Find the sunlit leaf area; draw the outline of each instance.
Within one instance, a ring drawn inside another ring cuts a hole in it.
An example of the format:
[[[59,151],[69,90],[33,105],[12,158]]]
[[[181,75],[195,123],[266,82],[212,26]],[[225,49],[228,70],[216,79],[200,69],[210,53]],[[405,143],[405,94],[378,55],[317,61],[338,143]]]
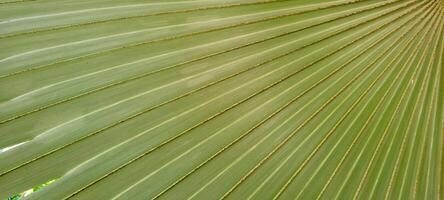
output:
[[[219,200],[275,199],[326,200],[439,200],[444,199],[444,153],[444,107],[444,0],[0,0],[0,200],[63,200],[67,199],[106,200],[170,199]]]

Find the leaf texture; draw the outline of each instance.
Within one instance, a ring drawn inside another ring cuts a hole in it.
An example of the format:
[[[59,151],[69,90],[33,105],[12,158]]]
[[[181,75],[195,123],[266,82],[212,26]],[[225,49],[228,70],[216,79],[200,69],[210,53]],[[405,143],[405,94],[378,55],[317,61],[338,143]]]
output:
[[[5,198],[56,178],[54,183],[30,195],[25,199],[442,199],[443,185],[444,99],[443,52],[444,4],[442,0],[140,0],[119,1],[115,0],[67,0],[0,0],[0,148],[9,148],[0,152],[0,198]]]

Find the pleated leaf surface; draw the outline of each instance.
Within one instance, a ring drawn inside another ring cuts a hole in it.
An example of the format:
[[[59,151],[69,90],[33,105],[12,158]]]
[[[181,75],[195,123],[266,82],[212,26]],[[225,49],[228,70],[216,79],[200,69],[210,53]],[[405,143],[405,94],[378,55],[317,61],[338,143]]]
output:
[[[442,199],[443,184],[444,22],[444,1],[439,0],[127,0],[0,0],[0,150],[0,198],[4,199],[51,180],[56,181],[24,199],[318,199]]]

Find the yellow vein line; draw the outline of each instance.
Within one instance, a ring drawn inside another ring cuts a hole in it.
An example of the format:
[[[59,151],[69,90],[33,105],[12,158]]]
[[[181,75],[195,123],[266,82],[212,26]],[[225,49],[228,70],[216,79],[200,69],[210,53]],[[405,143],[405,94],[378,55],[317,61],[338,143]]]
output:
[[[35,1],[37,0],[19,0],[15,1],[10,1],[4,2],[0,2],[0,5],[10,4],[23,3],[28,2]]]
[[[127,8],[132,8],[152,6],[166,6],[182,4],[205,3],[212,2],[207,0],[192,0],[188,1],[177,1],[169,2],[139,3],[122,5],[110,6],[106,7],[106,6],[102,7],[88,8],[76,10],[72,10],[61,12],[38,15],[21,17],[7,19],[0,21],[0,25],[5,24],[17,23],[18,22],[39,19],[43,18],[60,17],[65,15],[80,14],[84,14],[90,12],[102,12],[116,9]],[[264,1],[260,2],[256,2],[252,4],[258,4],[266,2],[270,2],[271,1]],[[222,7],[234,5],[232,4],[223,5],[222,3]],[[252,3],[248,3],[246,4],[235,4],[238,5],[247,5]],[[271,2],[276,2],[275,0]]]
[[[77,27],[88,25],[103,23],[108,22],[112,22],[130,19],[141,18],[146,17],[163,15],[170,14],[187,13],[197,11],[215,9],[220,9],[236,7],[253,5],[266,4],[278,2],[281,0],[265,0],[267,1],[247,3],[228,4],[224,4],[213,6],[198,8],[190,9],[186,9],[171,11],[162,12],[146,14],[143,15],[129,16],[100,20],[89,22],[78,24],[73,24],[62,26],[64,25],[52,27],[32,30],[25,32],[12,33],[0,36],[0,39],[13,37],[31,34],[35,33],[46,32]],[[287,0],[282,0],[283,1],[289,1]]]
[[[440,126],[437,131],[438,131],[440,137],[439,140],[438,155],[437,168],[437,182],[436,186],[437,194],[437,198],[440,199],[441,197],[441,192],[442,166],[443,145],[444,127],[444,121],[442,122],[438,121],[438,124],[441,123]],[[440,52],[441,50],[439,61],[440,61],[438,66],[443,66],[443,54],[444,44],[442,40],[441,41],[441,45]],[[440,96],[441,96],[438,101],[438,107],[443,104],[442,100],[443,94],[442,96],[442,91],[440,91]],[[440,72],[440,86],[442,85],[443,77],[443,71],[441,67]],[[444,112],[439,113],[441,111],[437,110],[436,112],[438,112],[437,115],[441,117],[436,118],[438,119],[442,119],[442,113]],[[443,28],[444,24],[443,25],[442,23],[441,28]],[[440,36],[443,37],[443,35]]]

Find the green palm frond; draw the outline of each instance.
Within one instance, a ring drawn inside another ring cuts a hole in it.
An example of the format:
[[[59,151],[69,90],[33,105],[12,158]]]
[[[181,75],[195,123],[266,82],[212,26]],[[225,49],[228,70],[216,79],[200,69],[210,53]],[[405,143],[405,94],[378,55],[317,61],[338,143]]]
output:
[[[100,0],[0,0],[0,198],[7,198],[52,180],[51,184],[23,198],[27,199],[373,199],[442,199],[443,184],[444,100],[443,52],[444,2],[439,0]]]

